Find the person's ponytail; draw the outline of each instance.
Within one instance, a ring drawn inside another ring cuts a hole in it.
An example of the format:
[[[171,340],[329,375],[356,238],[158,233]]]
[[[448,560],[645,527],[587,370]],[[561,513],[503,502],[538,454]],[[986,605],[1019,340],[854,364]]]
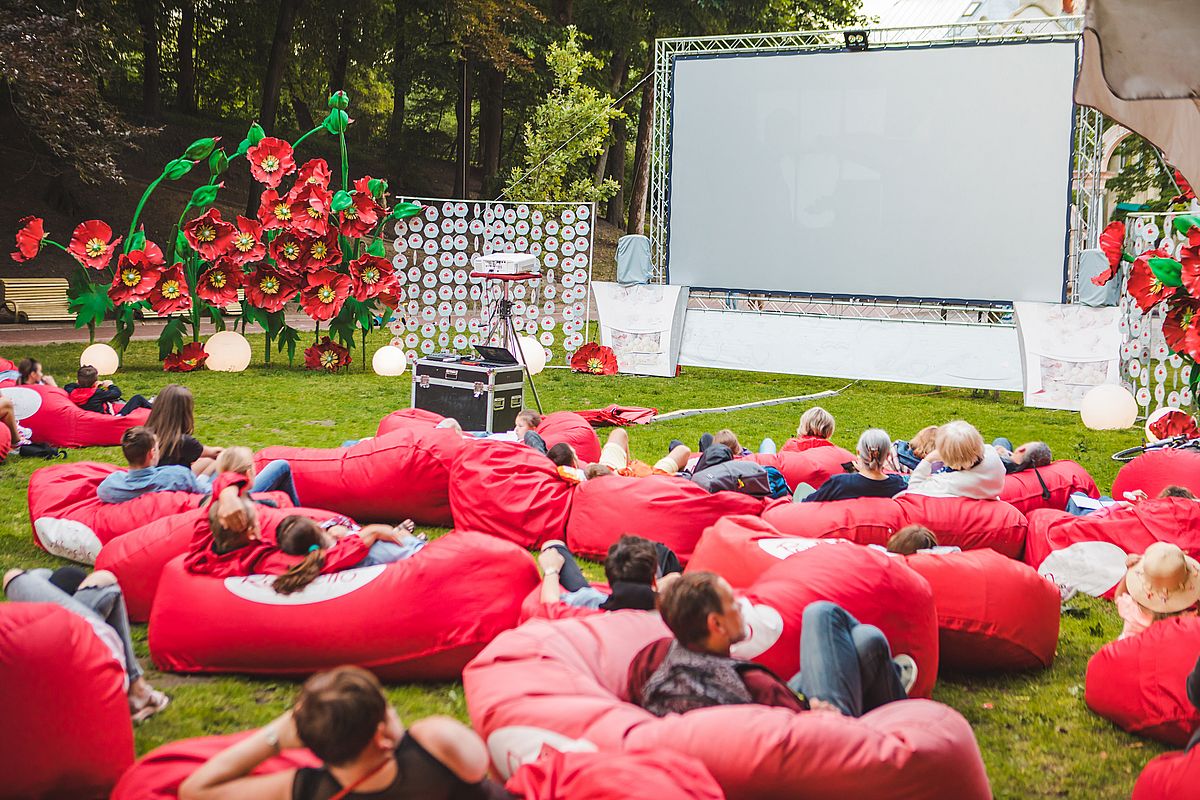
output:
[[[325,551],[318,547],[309,552],[303,560],[275,579],[273,587],[277,594],[286,595],[302,590],[320,575],[325,565]]]

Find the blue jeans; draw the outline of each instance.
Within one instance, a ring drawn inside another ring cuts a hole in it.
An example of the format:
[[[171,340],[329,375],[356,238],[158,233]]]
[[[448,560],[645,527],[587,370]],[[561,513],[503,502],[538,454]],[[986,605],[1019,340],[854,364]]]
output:
[[[285,460],[278,459],[270,462],[258,472],[251,488],[251,492],[259,492],[280,491],[287,494],[295,506],[301,506],[296,492],[289,463]]]
[[[900,680],[899,667],[893,662],[889,644],[883,632],[875,626],[862,624],[838,605],[828,601],[815,601],[804,609],[801,635],[800,672],[789,682],[789,686],[809,698],[817,698],[833,705],[849,716],[856,717],[884,704],[908,697]]]
[[[408,533],[404,538],[404,544],[398,544],[388,541],[377,541],[372,544],[366,557],[356,567],[364,567],[391,563],[409,558],[423,548],[427,542],[422,538]]]

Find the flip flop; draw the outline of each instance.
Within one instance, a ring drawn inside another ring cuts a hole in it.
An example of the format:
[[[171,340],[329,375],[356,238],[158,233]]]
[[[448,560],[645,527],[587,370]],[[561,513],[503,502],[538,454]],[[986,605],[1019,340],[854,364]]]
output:
[[[169,704],[170,698],[163,692],[156,690],[151,690],[150,694],[146,702],[132,714],[132,720],[135,724],[142,722],[161,711]]]

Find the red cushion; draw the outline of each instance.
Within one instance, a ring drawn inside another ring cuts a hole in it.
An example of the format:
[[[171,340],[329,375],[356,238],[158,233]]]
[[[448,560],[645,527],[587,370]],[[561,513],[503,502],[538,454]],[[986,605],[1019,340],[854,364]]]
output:
[[[0,462],[4,461],[9,453],[13,449],[12,433],[6,425],[0,425]]]
[[[907,523],[900,507],[894,500],[887,498],[860,498],[846,501],[774,504],[763,513],[763,520],[776,528],[781,534],[811,538],[844,538],[862,544],[885,544],[892,534]]]
[[[462,529],[485,532],[528,547],[538,546],[549,539],[564,539],[573,488],[559,477],[555,466],[548,458],[523,444],[490,440],[479,440],[465,444],[453,465],[450,474],[449,499],[455,527]]]
[[[845,541],[840,539],[801,538],[786,536],[767,521],[765,514],[763,518],[746,515],[723,517],[705,529],[684,572],[707,571],[716,572],[726,579],[734,589],[741,590],[753,585],[763,573],[791,554],[810,547],[816,542],[834,542]]]
[[[599,461],[601,450],[601,444],[595,431],[585,418],[575,412],[561,411],[545,415],[536,431],[544,439],[548,448],[564,442],[573,448],[579,460],[586,463],[595,463]]]
[[[506,788],[526,800],[626,800],[630,795],[658,800],[723,800],[725,794],[701,761],[669,750],[618,755],[580,752],[564,753],[548,748],[536,762],[522,766],[506,784]]]
[[[524,622],[530,619],[559,619],[604,613],[603,610],[569,605],[563,602],[545,603],[541,602],[541,585],[532,590],[525,598],[522,603],[520,613],[520,622]],[[596,588],[605,591],[609,590],[606,583],[591,584]]]
[[[710,493],[687,479],[652,474],[644,478],[607,476],[588,481],[576,488],[566,528],[567,541],[575,553],[591,557],[607,556],[608,548],[624,534],[638,535],[664,544],[672,549],[683,563],[687,562],[704,529],[721,517],[736,514],[760,514],[763,507],[762,499],[731,491]]]
[[[753,636],[736,646],[733,654],[758,661],[786,679],[798,672],[803,610],[815,600],[828,600],[841,606],[860,622],[878,626],[887,637],[894,654],[908,653],[920,667],[912,696],[929,697],[936,679],[938,664],[938,629],[934,600],[929,584],[902,561],[883,552],[848,543],[817,546],[794,554],[769,569],[743,594],[756,608],[753,617],[763,621],[775,616],[782,625],[756,624],[753,618],[748,620]]]
[[[782,451],[777,454],[752,454],[747,458],[765,466],[774,467],[782,473],[790,488],[794,490],[803,482],[817,489],[831,476],[844,473],[843,463],[855,460],[854,454],[837,446],[822,446],[807,449],[803,451]]]
[[[407,428],[415,430],[422,430],[433,428],[445,418],[441,415],[427,410],[414,408],[405,408],[393,412],[382,418],[377,429],[376,436],[381,436],[402,428]]]
[[[175,800],[178,796],[178,786],[200,766],[213,756],[235,743],[255,734],[257,731],[246,731],[228,735],[200,737],[173,742],[154,749],[141,758],[122,775],[111,796],[111,800]],[[293,749],[271,756],[251,770],[250,775],[261,775],[304,767],[319,767],[322,761],[306,749]]]
[[[1155,622],[1143,633],[1106,644],[1088,662],[1084,697],[1090,709],[1130,732],[1182,747],[1200,724],[1200,714],[1186,696],[1186,680],[1200,657],[1200,617],[1176,617]]]
[[[997,500],[982,500],[962,498],[941,498],[904,494],[896,497],[896,503],[901,507],[906,524],[921,524],[933,531],[941,545],[959,547],[964,550],[990,548],[1012,558],[1020,558],[1023,551],[1028,524],[1024,515],[1007,503]]]
[[[1112,496],[1117,499],[1124,499],[1124,493],[1140,489],[1153,499],[1168,485],[1182,485],[1200,497],[1200,453],[1195,450],[1163,449],[1140,455],[1121,468],[1113,484]]]
[[[1012,505],[1026,515],[1034,509],[1043,508],[1065,509],[1071,494],[1081,492],[1093,498],[1100,496],[1094,481],[1083,467],[1073,461],[1059,460],[1045,467],[1006,475],[1003,488],[999,499]],[[1048,491],[1049,497],[1043,495]]]
[[[1192,794],[1200,784],[1200,746],[1188,752],[1171,752],[1160,755],[1150,761],[1145,767],[1138,778],[1133,790],[1131,800],[1179,800]]]
[[[32,441],[63,447],[118,446],[125,429],[144,424],[149,414],[149,409],[141,409],[123,417],[86,411],[73,403],[65,391],[59,388],[41,385],[11,386],[0,389],[0,393],[13,400],[19,425],[30,430]]]
[[[349,663],[368,668],[385,680],[456,680],[463,666],[501,631],[517,624],[521,600],[539,580],[530,554],[513,545],[482,534],[456,532],[435,540],[409,559],[390,564],[348,570],[322,576],[300,592],[282,597],[272,590],[270,575],[223,579],[186,573],[179,557],[164,567],[150,619],[149,648],[160,669],[188,673],[221,672],[301,676]]]
[[[76,462],[45,467],[35,471],[30,479],[28,490],[29,511],[35,544],[49,552],[82,563],[94,563],[102,544],[154,520],[196,508],[204,496],[183,492],[159,492],[147,494],[127,502],[116,504],[103,503],[96,497],[96,489],[103,479],[119,469],[113,465],[90,462]]]
[[[399,522],[409,517],[420,524],[446,526],[451,524],[448,483],[451,463],[465,444],[462,436],[454,430],[443,429],[422,431],[405,428],[343,448],[320,449],[289,447],[268,447],[255,454],[255,465],[260,469],[271,460],[282,459],[289,461],[297,495],[304,506],[332,510],[363,522]]]
[[[125,688],[125,669],[84,619],[52,603],[0,603],[0,700],[6,733],[0,755],[0,794],[14,798],[104,798],[134,757],[133,734]]]
[[[806,435],[801,437],[792,437],[786,440],[783,445],[779,448],[779,452],[802,452],[813,448],[824,447],[835,447],[831,441],[817,436]]]

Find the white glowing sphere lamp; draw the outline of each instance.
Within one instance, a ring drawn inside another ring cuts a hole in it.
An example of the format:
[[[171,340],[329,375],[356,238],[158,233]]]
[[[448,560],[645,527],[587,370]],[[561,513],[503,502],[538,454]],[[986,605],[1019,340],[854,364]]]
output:
[[[405,353],[402,349],[392,345],[387,345],[376,350],[372,358],[372,369],[379,376],[400,376],[405,372],[407,365],[407,358]]]
[[[1125,387],[1115,384],[1101,384],[1088,391],[1083,398],[1080,411],[1082,423],[1091,430],[1106,430],[1127,429],[1135,423],[1138,412],[1138,405],[1133,395]]]
[[[214,334],[205,342],[204,349],[207,354],[205,365],[209,370],[227,372],[240,372],[245,370],[249,364],[252,356],[251,344],[240,334],[233,331],[223,331]]]
[[[521,350],[522,359],[530,375],[536,375],[543,371],[546,365],[546,357],[545,350],[539,341],[533,337],[522,336],[518,338],[518,344]]]
[[[97,343],[89,346],[82,353],[80,357],[80,366],[91,366],[95,368],[100,376],[105,376],[115,374],[119,367],[119,357],[117,353],[109,344]]]

